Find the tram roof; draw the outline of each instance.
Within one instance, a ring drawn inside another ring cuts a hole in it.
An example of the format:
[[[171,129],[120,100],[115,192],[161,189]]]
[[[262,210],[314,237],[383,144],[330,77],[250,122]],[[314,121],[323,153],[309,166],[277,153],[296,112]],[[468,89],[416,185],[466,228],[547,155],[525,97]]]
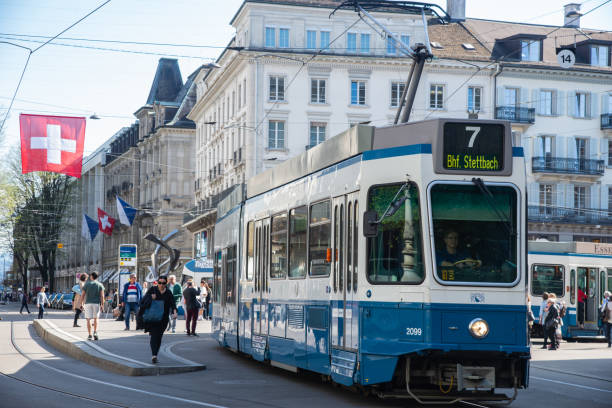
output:
[[[528,251],[530,252],[563,253],[585,254],[600,255],[612,255],[612,244],[603,243],[581,242],[560,242],[538,241],[528,241]]]
[[[440,127],[447,121],[457,122],[492,123],[505,123],[504,121],[486,120],[463,120],[444,118],[437,118],[428,120],[412,122],[384,127],[376,127],[364,125],[356,125],[347,130],[272,168],[256,175],[248,180],[246,195],[247,199],[258,195],[338,163],[367,151],[397,147],[415,144],[429,144],[434,143]]]

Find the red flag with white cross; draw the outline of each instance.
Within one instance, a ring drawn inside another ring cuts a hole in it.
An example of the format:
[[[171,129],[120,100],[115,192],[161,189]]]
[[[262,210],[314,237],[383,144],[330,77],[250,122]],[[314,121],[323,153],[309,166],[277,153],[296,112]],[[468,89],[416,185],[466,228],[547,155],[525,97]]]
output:
[[[99,230],[104,233],[110,236],[112,233],[113,228],[116,221],[115,219],[111,217],[105,212],[102,209],[98,208],[98,214]]]
[[[37,171],[44,171],[64,174],[78,178],[81,177],[86,121],[84,117],[70,117],[21,114],[20,121],[22,174]]]

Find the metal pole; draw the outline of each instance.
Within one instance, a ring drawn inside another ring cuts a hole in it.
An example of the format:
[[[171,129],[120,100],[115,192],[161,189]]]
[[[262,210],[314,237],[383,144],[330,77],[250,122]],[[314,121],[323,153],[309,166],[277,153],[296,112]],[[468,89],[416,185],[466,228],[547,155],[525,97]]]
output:
[[[425,53],[423,53],[425,47],[421,45],[415,50],[417,53],[417,59],[414,63],[417,65],[415,69],[414,76],[411,81],[405,108],[402,114],[401,123],[407,123],[409,119],[411,110],[415,99],[416,93],[420,79],[424,67],[425,59],[429,56]]]
[[[405,86],[400,99],[400,103],[398,107],[394,121],[394,124],[397,124],[403,107],[405,102],[406,95],[411,82],[411,81],[414,71],[416,64],[414,60],[411,65],[410,71],[406,81]]]

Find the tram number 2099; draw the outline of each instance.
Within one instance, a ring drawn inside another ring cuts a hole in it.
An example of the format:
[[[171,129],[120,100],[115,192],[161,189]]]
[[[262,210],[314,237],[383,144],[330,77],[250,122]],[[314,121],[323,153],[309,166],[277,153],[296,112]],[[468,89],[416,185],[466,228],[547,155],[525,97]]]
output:
[[[422,334],[422,328],[417,328],[410,327],[406,328],[406,335],[409,336],[421,336]]]

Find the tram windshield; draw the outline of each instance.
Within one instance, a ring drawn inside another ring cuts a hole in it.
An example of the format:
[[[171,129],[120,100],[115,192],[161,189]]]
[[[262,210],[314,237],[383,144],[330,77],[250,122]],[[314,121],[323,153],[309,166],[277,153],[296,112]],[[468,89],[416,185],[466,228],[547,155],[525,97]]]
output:
[[[368,238],[368,269],[367,273],[368,281],[374,284],[414,284],[422,282],[424,278],[424,273],[422,259],[421,222],[418,191],[415,184],[397,184],[375,186],[370,189],[368,199],[368,209],[373,210],[382,218],[379,223],[378,233],[376,237]],[[388,210],[393,207],[392,211]]]
[[[439,280],[450,283],[473,283],[512,284],[517,278],[517,193],[514,188],[507,186],[487,186],[476,184],[436,184],[431,189],[431,201],[435,251],[436,272]]]

